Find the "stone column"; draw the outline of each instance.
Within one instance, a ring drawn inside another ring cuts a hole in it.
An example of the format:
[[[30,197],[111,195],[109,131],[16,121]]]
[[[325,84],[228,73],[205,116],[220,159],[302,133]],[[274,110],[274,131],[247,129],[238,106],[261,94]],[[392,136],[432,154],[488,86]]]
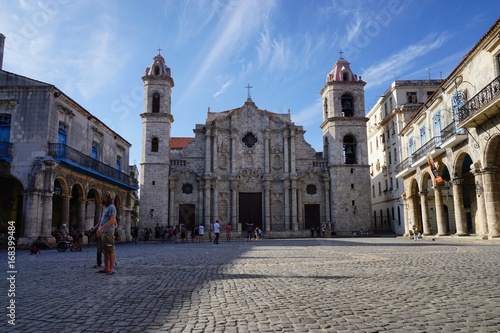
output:
[[[476,200],[477,212],[475,217],[475,221],[477,221],[476,225],[478,226],[478,230],[476,232],[479,238],[483,239],[487,239],[488,231],[488,223],[486,209],[484,191],[483,177],[482,173],[480,169],[474,169],[470,171],[474,176],[476,186],[476,190],[475,192],[476,196]]]
[[[296,175],[296,171],[295,154],[295,138],[296,140],[295,132],[295,128],[292,128],[290,131],[290,172],[292,176],[292,177]]]
[[[290,191],[290,187],[289,180],[285,179],[283,183],[284,185],[284,210],[285,208],[284,215],[284,230],[290,230],[290,201],[289,203],[290,198],[289,191]]]
[[[303,186],[301,181],[298,184],[298,189],[296,190],[297,194],[297,209],[298,211],[297,216],[298,230],[302,228],[303,230],[305,225],[303,219],[304,215],[303,211],[304,211],[303,207],[302,198],[302,190]],[[330,227],[328,223],[327,226],[328,231]]]
[[[284,162],[283,160],[284,166],[284,171],[285,175],[283,176],[287,177],[289,176],[288,173],[290,172],[289,169],[289,155],[288,142],[289,136],[286,130],[285,129],[284,138],[284,145],[283,154]]]
[[[26,238],[35,238],[39,236],[41,231],[41,223],[40,218],[42,217],[39,209],[41,205],[40,194],[39,192],[31,191],[24,195],[25,212],[24,223],[24,230],[23,235],[17,235]]]
[[[324,199],[324,204],[323,202],[324,208],[324,222],[330,225],[331,230],[335,230],[334,227],[333,223],[330,219],[330,192],[329,179],[325,176],[324,183],[324,189],[325,187],[324,194],[325,192]]]
[[[215,172],[213,173],[218,174],[218,147],[218,140],[217,133],[215,130],[212,142],[213,160],[213,167],[212,172]],[[216,198],[218,197],[216,196],[215,196]]]
[[[82,198],[78,200],[78,209],[77,226],[82,232],[84,228],[85,217],[86,209],[85,210],[86,205],[86,201]],[[70,231],[71,229],[74,226],[70,226]]]
[[[262,230],[264,231],[268,231],[271,222],[270,203],[271,203],[270,196],[270,181],[266,179],[264,186],[264,225],[262,226]]]
[[[427,192],[423,191],[419,193],[420,195],[421,205],[421,209],[423,229],[423,235],[432,235],[432,230],[428,213]]]
[[[70,201],[71,197],[69,196],[63,195],[61,196],[62,204],[61,221],[61,225],[57,226],[57,227],[59,230],[62,224],[67,224],[65,225],[69,226],[69,217],[70,205]]]
[[[404,198],[402,199],[403,205],[402,203],[403,214],[403,218],[405,229],[404,235],[405,237],[410,236],[410,230],[412,226],[412,220],[410,217],[410,204],[411,200],[408,198]],[[414,218],[413,221],[415,220]]]
[[[210,204],[211,200],[210,191],[211,189],[210,182],[211,181],[207,180],[205,186],[204,205],[204,216],[205,222],[208,226],[209,223],[213,223],[215,221],[212,221],[210,214]]]
[[[231,212],[231,220],[233,228],[236,232],[240,231],[240,225],[237,220],[237,187],[235,181],[231,181],[230,185],[230,189],[231,193],[230,192],[231,198],[230,208]]]
[[[499,185],[497,182],[496,175],[498,174],[499,168],[497,167],[488,167],[483,170],[483,177],[484,197],[487,223],[488,227],[488,233],[489,237],[496,238],[500,237],[500,210],[499,199],[500,201]]]
[[[220,218],[218,209],[219,205],[218,200],[219,202],[219,194],[217,190],[217,186],[215,185],[213,188],[212,196],[213,200],[211,201],[212,205],[212,209],[213,215],[215,219],[219,219]],[[219,221],[220,225],[222,221],[220,219]],[[227,221],[223,221],[223,222],[227,223]]]
[[[51,236],[52,219],[53,207],[53,197],[52,192],[50,192],[42,194],[42,201],[43,205],[42,210],[42,219],[41,232],[41,236]]]
[[[268,174],[271,172],[270,167],[270,147],[269,136],[269,132],[268,128],[265,132],[264,145],[264,174]]]
[[[211,133],[210,129],[207,128],[206,133],[206,143],[205,160],[205,173],[208,174],[206,173],[210,174],[211,172],[211,158],[212,160],[211,151]]]
[[[466,217],[463,202],[462,186],[454,183],[453,188],[453,198],[455,215],[456,231],[456,236],[464,236],[468,235],[466,223]]]
[[[296,181],[297,180],[293,179],[291,189],[292,189],[291,208],[291,212],[292,216],[291,217],[292,221],[291,230],[296,231],[298,230],[297,210],[297,188]]]
[[[442,186],[436,184],[434,188],[435,199],[436,213],[437,224],[438,230],[437,234],[438,236],[442,236],[447,235],[446,224],[445,212],[444,210],[442,192]]]
[[[196,217],[200,219],[200,223],[203,223],[205,228],[208,228],[209,221],[204,218],[204,196],[203,191],[204,189],[200,180],[200,184],[199,182],[197,187],[198,197],[198,201],[195,208],[196,212]],[[174,220],[172,220],[173,226],[178,225],[179,222],[177,218],[174,218]]]
[[[173,226],[177,224],[176,222],[177,220],[175,217],[177,213],[175,209],[175,192],[170,186],[169,189],[169,214],[167,222],[167,226]],[[171,180],[169,183],[174,185],[175,187],[175,183]],[[195,211],[195,218],[200,215],[196,214],[196,209]],[[196,223],[200,223],[200,221],[196,221]]]

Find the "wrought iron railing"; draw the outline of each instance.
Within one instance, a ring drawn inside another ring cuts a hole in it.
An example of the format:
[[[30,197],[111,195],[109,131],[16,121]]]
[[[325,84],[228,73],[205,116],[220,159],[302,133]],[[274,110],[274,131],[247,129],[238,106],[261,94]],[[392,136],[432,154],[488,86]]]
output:
[[[13,157],[12,152],[12,143],[6,141],[2,141],[1,143],[0,141],[0,158],[11,158]]]
[[[138,181],[134,178],[108,165],[103,163],[64,144],[56,143],[49,143],[49,155],[57,159],[64,159],[70,161],[87,169],[89,169],[113,179],[137,188],[138,186]]]
[[[472,115],[478,112],[481,108],[492,100],[496,97],[500,95],[500,76],[497,77],[487,85],[478,93],[469,100],[463,106],[458,109],[457,116],[459,122],[463,121]]]
[[[435,136],[421,147],[413,153],[413,160],[416,161],[421,158],[425,156],[430,151],[436,148],[439,148],[442,141],[441,136]]]
[[[411,156],[404,160],[399,164],[396,166],[395,171],[397,173],[401,172],[401,171],[406,169],[410,167],[413,162],[413,157]]]
[[[466,134],[466,132],[464,128],[459,128],[458,129],[457,124],[454,120],[442,130],[441,131],[441,137],[443,142],[444,142],[450,138],[458,134]]]

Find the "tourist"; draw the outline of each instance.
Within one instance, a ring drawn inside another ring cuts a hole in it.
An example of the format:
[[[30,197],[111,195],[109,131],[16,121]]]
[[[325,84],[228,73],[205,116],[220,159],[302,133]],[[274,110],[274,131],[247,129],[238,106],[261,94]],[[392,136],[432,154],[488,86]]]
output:
[[[217,219],[213,226],[213,228],[215,236],[214,242],[215,244],[219,244],[220,227],[218,220]]]

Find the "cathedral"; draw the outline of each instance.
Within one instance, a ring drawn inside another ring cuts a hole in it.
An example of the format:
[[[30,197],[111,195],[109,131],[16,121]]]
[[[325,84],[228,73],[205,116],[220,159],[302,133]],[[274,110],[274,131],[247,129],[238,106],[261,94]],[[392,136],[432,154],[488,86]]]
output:
[[[291,121],[290,113],[282,114],[259,108],[249,95],[242,105],[233,109],[219,112],[209,111],[205,123],[195,125],[193,137],[171,137],[171,128],[176,110],[171,110],[172,89],[175,83],[162,55],[157,54],[143,76],[144,88],[144,112],[140,115],[142,120],[142,154],[140,178],[140,228],[184,225],[189,231],[196,225],[206,226],[218,220],[222,228],[230,222],[235,232],[245,231],[245,224],[249,222],[262,229],[267,237],[296,237],[309,236],[312,228],[325,228],[329,235],[348,236],[360,231],[370,232],[371,228],[370,176],[367,147],[367,120],[364,105],[364,81],[351,71],[349,62],[341,56],[326,77],[326,81],[320,92],[322,99],[322,120],[323,152],[316,152],[304,139],[304,128]]]

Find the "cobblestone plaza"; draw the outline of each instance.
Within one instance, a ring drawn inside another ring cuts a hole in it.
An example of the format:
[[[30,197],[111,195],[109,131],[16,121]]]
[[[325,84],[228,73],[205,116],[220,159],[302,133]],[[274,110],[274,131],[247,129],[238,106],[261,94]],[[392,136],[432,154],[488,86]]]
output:
[[[41,255],[29,255],[28,250],[16,250],[15,327],[8,324],[7,309],[8,282],[1,285],[3,315],[0,327],[0,332],[383,332],[498,332],[500,328],[500,290],[499,283],[500,243],[495,241],[467,242],[440,239],[416,241],[389,237],[326,239],[321,238],[224,242],[218,245],[206,241],[202,243],[118,244],[116,275],[95,274],[96,246],[85,247],[82,252],[43,251]],[[0,250],[3,266],[6,273],[7,250]]]

